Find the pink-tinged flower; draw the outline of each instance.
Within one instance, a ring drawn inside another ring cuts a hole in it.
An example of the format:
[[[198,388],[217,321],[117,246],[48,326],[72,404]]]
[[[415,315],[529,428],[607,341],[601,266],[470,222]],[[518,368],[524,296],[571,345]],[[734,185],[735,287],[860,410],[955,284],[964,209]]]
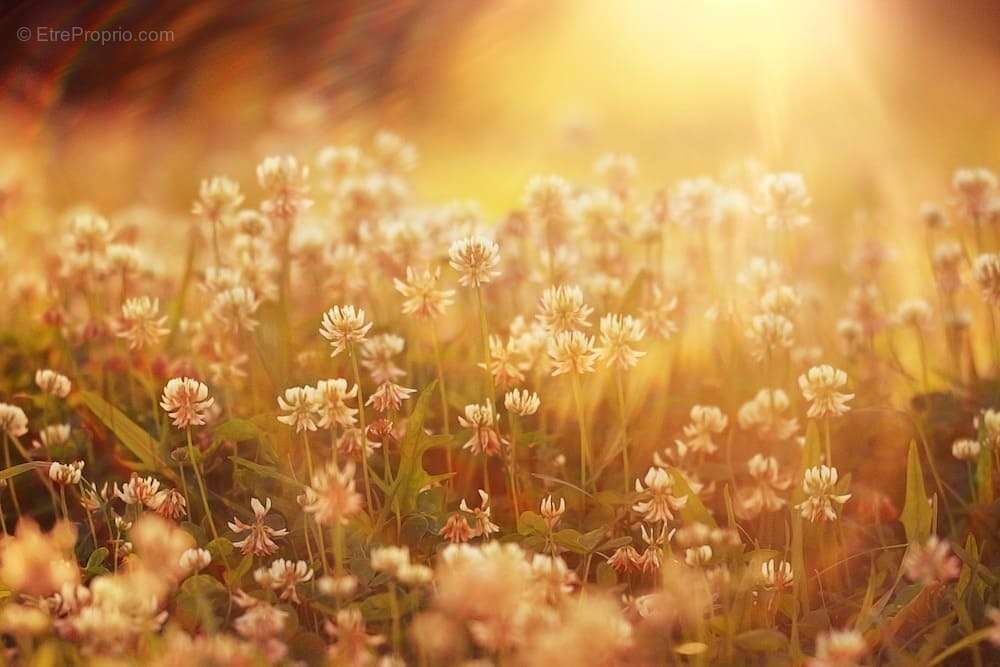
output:
[[[262,587],[280,591],[280,600],[288,600],[296,604],[301,603],[295,587],[299,584],[312,580],[314,573],[305,561],[293,561],[285,559],[276,559],[267,567],[258,568],[254,573],[254,580]]]
[[[488,398],[485,405],[471,404],[466,406],[464,416],[459,415],[458,419],[461,426],[472,430],[472,434],[463,447],[475,454],[483,453],[487,456],[495,456],[499,454],[505,441],[501,438],[497,429],[497,417],[492,402]]]
[[[903,558],[902,566],[908,578],[912,581],[928,585],[939,583],[945,583],[957,579],[961,571],[961,565],[959,559],[951,553],[951,549],[947,540],[942,540],[932,534],[924,545],[911,544]]]
[[[246,555],[267,556],[273,554],[279,547],[273,539],[288,536],[288,529],[276,529],[269,526],[264,522],[271,508],[271,501],[269,497],[264,504],[256,498],[251,498],[251,505],[254,516],[252,522],[248,524],[236,517],[228,525],[229,529],[236,533],[248,533],[245,538],[232,544]]]
[[[633,506],[633,510],[643,515],[644,520],[651,523],[661,522],[665,523],[675,518],[673,512],[682,509],[687,503],[687,496],[677,497],[672,494],[674,481],[671,475],[665,470],[655,467],[649,467],[644,479],[645,486],[639,480],[635,480],[635,488],[640,498]]]
[[[203,383],[191,378],[184,377],[171,379],[164,388],[160,405],[170,416],[175,427],[180,428],[204,425],[208,417],[208,410],[214,403],[214,399],[209,396],[208,387]]]
[[[168,519],[175,520],[179,519],[186,515],[187,511],[187,505],[185,496],[175,489],[165,489],[157,492],[149,502],[148,506],[160,516]]]
[[[476,531],[468,522],[465,516],[460,513],[453,513],[447,520],[444,525],[439,531],[439,535],[446,540],[454,544],[458,544],[467,542],[476,536]]]
[[[303,509],[315,515],[316,521],[321,524],[330,525],[338,521],[344,523],[363,508],[363,497],[356,491],[355,466],[354,462],[348,462],[341,467],[331,462],[315,473],[311,481],[309,500]]]
[[[614,570],[620,574],[627,574],[640,571],[640,556],[637,550],[631,545],[625,545],[615,550],[611,557],[608,558],[607,562]]]
[[[416,391],[415,389],[403,387],[392,382],[383,382],[367,400],[365,405],[373,405],[376,411],[382,413],[395,413],[400,410],[402,401],[407,399]]]
[[[385,642],[385,638],[380,635],[371,635],[367,633],[365,622],[360,609],[353,607],[337,612],[334,623],[326,622],[325,631],[334,639],[334,643],[329,650],[329,657],[333,664],[354,665],[365,665],[373,662],[372,650]]]
[[[761,576],[764,587],[770,590],[781,591],[788,589],[792,584],[794,580],[794,576],[792,567],[790,563],[783,560],[777,561],[770,559],[761,565]]]
[[[478,508],[470,509],[465,499],[461,500],[460,507],[461,511],[472,515],[475,528],[475,535],[484,537],[488,539],[490,534],[499,531],[499,527],[491,521],[491,513],[490,496],[481,488],[478,492],[482,502]]]
[[[125,339],[128,343],[129,349],[134,350],[155,346],[163,336],[170,332],[165,326],[168,317],[159,315],[159,301],[145,296],[127,299],[121,308],[121,324],[116,336]]]

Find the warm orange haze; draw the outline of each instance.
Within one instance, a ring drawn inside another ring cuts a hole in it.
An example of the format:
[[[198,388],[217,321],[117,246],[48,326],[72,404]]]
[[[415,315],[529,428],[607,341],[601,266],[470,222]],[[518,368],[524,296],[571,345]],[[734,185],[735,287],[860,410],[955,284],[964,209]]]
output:
[[[1000,13],[991,3],[705,0],[266,3],[240,3],[10,3],[0,20],[0,438],[0,642],[11,664],[368,665],[767,665],[771,666],[988,665],[999,661],[1000,312],[1000,54],[992,29]]]

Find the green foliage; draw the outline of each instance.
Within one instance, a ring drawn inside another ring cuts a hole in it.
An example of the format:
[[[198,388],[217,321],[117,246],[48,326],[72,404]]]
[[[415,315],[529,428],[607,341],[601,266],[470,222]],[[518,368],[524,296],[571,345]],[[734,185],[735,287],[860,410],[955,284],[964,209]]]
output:
[[[99,395],[91,391],[82,391],[82,399],[84,403],[91,411],[141,463],[149,469],[154,470],[173,479],[173,473],[166,465],[158,450],[158,446],[155,440],[143,429],[122,412]]]
[[[910,441],[907,459],[906,486],[906,492],[904,505],[900,519],[904,527],[908,542],[924,543],[930,534],[933,517],[933,511],[930,500],[926,494],[923,473],[918,450],[915,441]]]

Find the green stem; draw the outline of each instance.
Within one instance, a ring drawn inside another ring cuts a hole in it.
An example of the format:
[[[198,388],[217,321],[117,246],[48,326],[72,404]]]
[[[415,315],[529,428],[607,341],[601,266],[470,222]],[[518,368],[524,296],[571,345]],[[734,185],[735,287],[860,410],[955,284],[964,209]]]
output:
[[[579,376],[575,373],[571,373],[571,379],[572,389],[580,434],[580,463],[581,489],[586,490],[587,482],[587,465],[590,455],[590,451],[589,434],[586,427],[585,418],[581,393]]]
[[[218,533],[216,529],[208,501],[207,491],[199,465],[195,454],[195,450],[193,445],[190,426],[186,430],[188,452],[192,467],[195,473],[202,499],[203,507],[204,511],[209,523],[213,539],[218,539]]]
[[[510,429],[510,460],[509,464],[510,486],[510,491],[514,507],[515,517],[515,523],[520,514],[520,507],[516,473],[517,459],[517,426],[513,414],[508,411],[508,421]]]
[[[619,411],[621,419],[622,435],[622,455],[624,480],[625,494],[629,493],[631,477],[629,459],[628,419],[627,415],[625,393],[622,369],[617,369],[615,375],[616,379],[618,403]]]
[[[993,627],[985,627],[969,635],[950,646],[940,653],[935,656],[927,663],[927,667],[932,667],[942,662],[953,655],[961,651],[971,647],[988,638],[995,630]]]
[[[390,579],[389,586],[389,597],[391,616],[391,634],[393,650],[394,654],[399,655],[400,651],[400,640],[401,636],[400,627],[400,616],[399,605],[397,595],[397,586],[394,579]]]
[[[371,487],[370,476],[367,453],[367,426],[361,377],[353,343],[349,343],[347,349],[350,359],[358,393],[357,400],[361,433],[361,453],[363,476],[367,505],[370,513],[374,511],[373,497]]]
[[[485,379],[484,385],[488,392],[487,396],[491,402],[495,399],[496,390],[492,373],[490,369],[490,357],[488,323],[486,316],[481,286],[477,286],[476,291],[483,351],[483,356]]]
[[[449,408],[439,341],[435,324],[430,324],[431,336],[439,389],[443,423],[443,428],[445,435],[450,435],[450,427]],[[451,443],[445,449],[446,456],[447,472],[450,474],[454,473],[453,457]],[[449,477],[448,482],[449,486],[453,484],[453,477]]]

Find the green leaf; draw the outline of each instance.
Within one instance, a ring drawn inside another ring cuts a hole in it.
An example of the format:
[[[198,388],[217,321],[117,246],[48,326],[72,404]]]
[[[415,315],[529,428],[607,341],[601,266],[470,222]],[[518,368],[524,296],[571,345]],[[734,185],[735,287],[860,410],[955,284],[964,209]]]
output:
[[[668,470],[672,477],[677,491],[675,495],[680,496],[687,495],[687,501],[684,507],[680,509],[680,514],[685,523],[699,522],[713,528],[717,527],[717,523],[711,513],[705,506],[697,495],[693,492],[687,479],[679,469],[671,467]]]
[[[994,485],[993,478],[994,452],[992,448],[985,445],[981,447],[976,463],[975,472],[976,500],[982,504],[991,504],[994,500]]]
[[[19,464],[0,470],[0,480],[6,480],[28,471],[46,469],[50,467],[53,462],[47,461],[31,461]]]
[[[737,646],[744,650],[755,652],[780,652],[786,650],[788,643],[788,638],[782,633],[776,630],[763,628],[759,628],[744,632],[736,636],[734,640]]]
[[[517,530],[520,535],[543,534],[547,533],[548,529],[543,517],[533,511],[527,510],[521,513],[517,521]]]
[[[918,451],[915,441],[911,441],[908,452],[905,501],[900,520],[903,524],[908,542],[916,542],[923,544],[930,535],[932,520],[932,508],[924,486],[924,479]]]
[[[617,572],[606,562],[600,562],[596,568],[596,581],[598,585],[604,588],[611,588],[617,585],[618,581]]]
[[[104,561],[110,553],[107,547],[99,547],[93,551],[88,559],[86,566],[88,570],[95,568],[103,564]]]
[[[90,391],[82,391],[82,401],[116,437],[123,445],[145,465],[157,469],[165,467],[164,463],[157,452],[157,444],[149,434],[117,408],[106,401],[99,395]],[[172,470],[169,477],[173,477]]]
[[[261,433],[257,425],[250,421],[242,419],[235,418],[227,421],[219,425],[213,432],[213,438],[216,442],[225,441],[240,442],[259,439]]]
[[[437,383],[436,379],[425,387],[418,398],[407,421],[406,432],[400,443],[400,460],[396,475],[382,511],[382,519],[388,511],[397,510],[404,515],[413,512],[417,506],[417,498],[423,489],[448,478],[451,474],[432,475],[423,468],[423,458],[425,453],[432,448],[446,445],[452,439],[447,436],[430,436],[424,432],[424,425]]]
[[[552,534],[553,541],[560,546],[568,550],[578,554],[586,554],[590,550],[581,542],[582,534],[574,529],[568,528],[557,531]]]
[[[231,456],[230,459],[234,465],[244,468],[253,472],[259,476],[274,479],[282,482],[297,489],[301,489],[305,486],[293,478],[288,476],[269,466],[259,464],[244,458],[237,456]]]

